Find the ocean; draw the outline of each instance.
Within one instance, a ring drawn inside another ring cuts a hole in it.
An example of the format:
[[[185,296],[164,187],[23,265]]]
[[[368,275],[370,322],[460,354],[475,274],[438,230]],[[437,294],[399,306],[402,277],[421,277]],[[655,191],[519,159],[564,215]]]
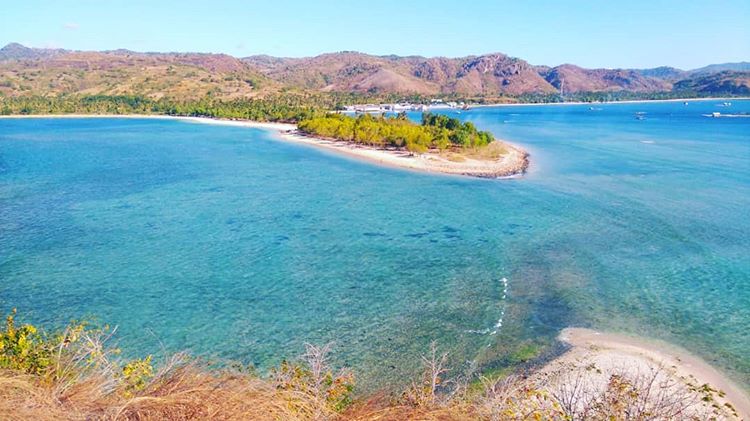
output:
[[[364,388],[399,387],[410,381],[431,342],[450,356],[452,373],[500,371],[555,355],[561,348],[554,338],[564,326],[579,326],[650,337],[677,344],[709,361],[748,388],[750,372],[750,118],[709,118],[702,114],[750,112],[750,100],[710,101],[579,105],[505,106],[445,111],[530,151],[530,172],[519,179],[488,180],[429,174],[383,167],[280,140],[267,130],[152,119],[0,119],[0,312],[17,308],[21,319],[56,329],[72,319],[92,318],[117,327],[116,342],[126,356],[161,355],[185,350],[213,361],[241,361],[265,369],[303,353],[305,343],[333,343],[333,364],[352,367]]]

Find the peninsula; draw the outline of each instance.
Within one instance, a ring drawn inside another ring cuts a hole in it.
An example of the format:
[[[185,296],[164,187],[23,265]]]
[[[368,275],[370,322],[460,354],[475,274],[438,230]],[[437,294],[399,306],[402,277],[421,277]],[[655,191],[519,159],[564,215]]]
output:
[[[418,171],[485,178],[500,178],[517,176],[525,173],[529,164],[528,153],[520,147],[495,139],[491,133],[477,130],[471,123],[463,123],[456,119],[436,114],[425,114],[421,125],[409,121],[403,114],[396,117],[373,116],[369,114],[360,115],[356,118],[334,113],[321,117],[302,120],[298,123],[271,122],[203,117],[138,114],[60,114],[0,115],[0,118],[140,118],[173,119],[199,123],[229,125],[276,131],[279,139],[319,148],[375,164]]]
[[[209,118],[186,117],[181,119],[198,123],[231,125],[274,130],[280,139],[287,141],[322,149],[375,164],[424,172],[467,176],[481,178],[502,178],[519,176],[525,173],[529,165],[529,154],[521,148],[504,141],[496,140],[479,148],[429,149],[420,152],[411,150],[407,147],[365,144],[351,140],[337,138],[333,136],[323,136],[309,131],[308,126],[301,130],[296,124],[284,123],[243,121],[239,120],[220,120]]]

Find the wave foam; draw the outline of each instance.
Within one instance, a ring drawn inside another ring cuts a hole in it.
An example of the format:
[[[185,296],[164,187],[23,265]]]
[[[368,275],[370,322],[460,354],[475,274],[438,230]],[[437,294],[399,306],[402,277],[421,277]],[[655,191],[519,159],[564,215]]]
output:
[[[468,333],[473,333],[483,335],[488,335],[492,336],[497,334],[500,329],[502,328],[505,311],[504,307],[500,312],[500,316],[496,322],[491,328],[487,328],[480,330],[467,330]],[[504,277],[498,281],[502,284],[503,290],[501,301],[505,301],[507,296],[508,290],[508,279]]]

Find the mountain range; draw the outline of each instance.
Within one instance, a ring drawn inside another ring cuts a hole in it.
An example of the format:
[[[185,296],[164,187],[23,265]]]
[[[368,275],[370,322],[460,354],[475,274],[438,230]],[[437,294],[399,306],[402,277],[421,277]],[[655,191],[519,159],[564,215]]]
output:
[[[408,56],[378,56],[348,51],[301,58],[284,58],[261,55],[239,58],[223,54],[191,53],[143,53],[126,50],[98,51],[29,48],[12,42],[0,50],[0,94],[10,96],[70,94],[139,94],[155,98],[166,97],[182,99],[209,95],[224,99],[255,97],[287,90],[389,94],[455,95],[469,97],[516,97],[520,95],[595,92],[618,92],[647,93],[683,91],[698,95],[750,95],[750,62],[716,64],[688,71],[669,67],[642,69],[589,69],[570,64],[555,66],[535,66],[521,59],[498,53],[456,58]]]

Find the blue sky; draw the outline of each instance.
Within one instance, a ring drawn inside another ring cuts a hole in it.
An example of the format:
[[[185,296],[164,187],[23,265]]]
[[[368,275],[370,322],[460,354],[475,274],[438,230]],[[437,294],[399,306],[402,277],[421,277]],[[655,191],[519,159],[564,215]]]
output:
[[[306,56],[335,51],[352,50],[375,54],[454,56],[500,52],[525,59],[533,64],[573,63],[587,67],[650,67],[668,65],[689,69],[712,63],[750,60],[750,0],[561,1],[521,0],[508,1],[454,0],[305,1],[281,0],[259,1],[222,0],[183,1],[111,0],[6,0],[0,7],[0,44],[19,42],[29,46],[92,50],[124,48],[140,51],[181,51],[220,52],[241,56],[263,53],[278,56]]]

